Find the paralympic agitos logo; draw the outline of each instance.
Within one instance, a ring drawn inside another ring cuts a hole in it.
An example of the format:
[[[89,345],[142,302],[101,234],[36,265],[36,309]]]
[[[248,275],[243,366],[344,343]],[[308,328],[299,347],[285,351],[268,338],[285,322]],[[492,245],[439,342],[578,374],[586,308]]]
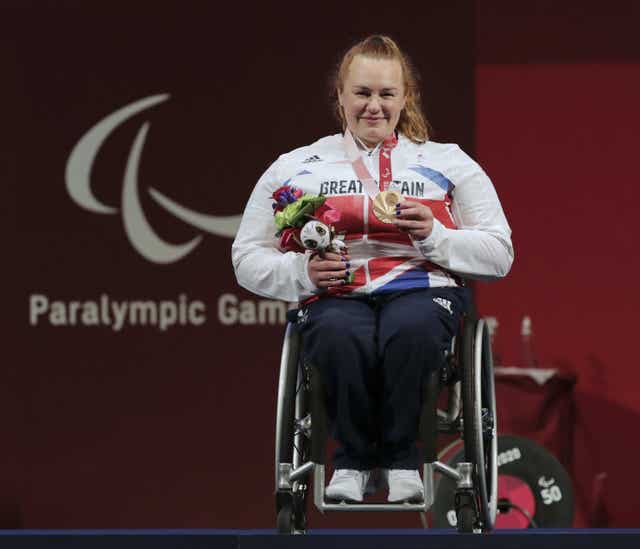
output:
[[[146,122],[141,126],[133,143],[128,156],[122,188],[120,209],[100,202],[91,191],[90,181],[92,166],[100,148],[109,135],[123,123],[135,115],[169,99],[169,94],[161,94],[144,98],[127,105],[105,117],[84,134],[73,149],[67,161],[65,178],[67,191],[73,200],[81,207],[95,213],[113,215],[120,212],[127,237],[134,249],[149,261],[163,264],[175,262],[183,258],[193,250],[202,240],[202,235],[198,234],[190,241],[177,245],[166,242],[158,236],[149,223],[141,206],[139,195],[138,168],[150,124]],[[215,235],[226,237],[232,237],[236,234],[242,215],[222,216],[207,215],[184,207],[150,186],[147,191],[153,200],[171,214],[197,229]]]

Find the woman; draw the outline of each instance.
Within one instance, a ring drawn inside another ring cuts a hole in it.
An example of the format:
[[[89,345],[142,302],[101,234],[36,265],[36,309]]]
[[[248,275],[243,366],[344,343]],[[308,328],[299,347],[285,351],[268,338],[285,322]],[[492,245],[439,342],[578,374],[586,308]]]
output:
[[[359,501],[371,490],[371,470],[381,468],[389,486],[388,501],[423,500],[423,486],[418,472],[419,456],[416,446],[422,376],[430,369],[440,368],[468,299],[462,277],[493,279],[507,275],[513,260],[511,232],[492,183],[479,166],[456,145],[429,142],[427,124],[420,109],[419,92],[411,65],[393,40],[384,36],[370,36],[350,49],[340,63],[335,78],[336,108],[344,133],[330,136],[281,156],[259,180],[249,200],[233,248],[233,262],[239,284],[259,295],[301,303],[298,325],[304,336],[306,358],[322,370],[328,389],[328,408],[334,436],[341,446],[334,457],[334,474],[325,494],[331,499]],[[346,234],[343,252],[320,254],[279,251],[269,197],[284,183],[309,194],[325,194],[327,204],[341,213],[335,229]]]

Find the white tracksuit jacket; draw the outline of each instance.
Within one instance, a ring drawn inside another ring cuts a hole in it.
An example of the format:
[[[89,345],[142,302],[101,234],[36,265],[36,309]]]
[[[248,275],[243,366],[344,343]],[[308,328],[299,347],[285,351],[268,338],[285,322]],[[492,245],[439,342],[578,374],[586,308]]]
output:
[[[286,183],[294,186],[306,193],[327,195],[327,204],[342,212],[336,230],[345,233],[355,279],[353,284],[330,290],[328,294],[368,294],[409,289],[460,285],[460,278],[496,279],[507,275],[513,261],[511,231],[492,183],[481,167],[456,145],[431,142],[416,144],[400,134],[391,155],[392,181],[389,188],[399,191],[407,199],[424,203],[431,208],[435,217],[432,233],[425,240],[413,240],[390,224],[381,223],[373,213],[371,203],[347,158],[341,133],[323,138],[308,146],[302,147],[281,156],[270,166],[257,183],[246,206],[240,227],[232,247],[232,259],[239,285],[259,295],[291,302],[303,301],[319,293],[308,276],[309,254],[279,251],[271,195],[279,187]],[[378,180],[379,148],[361,153],[372,176]]]

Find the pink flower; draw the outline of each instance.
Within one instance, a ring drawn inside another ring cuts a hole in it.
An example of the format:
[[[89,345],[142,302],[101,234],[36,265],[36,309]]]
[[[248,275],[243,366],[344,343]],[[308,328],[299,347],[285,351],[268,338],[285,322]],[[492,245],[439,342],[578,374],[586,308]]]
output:
[[[341,217],[341,215],[339,211],[325,203],[315,211],[314,216],[324,223],[329,226],[334,225],[338,223]]]
[[[300,243],[300,228],[287,228],[282,231],[280,236],[279,247],[282,252],[290,251],[305,253],[304,247]]]

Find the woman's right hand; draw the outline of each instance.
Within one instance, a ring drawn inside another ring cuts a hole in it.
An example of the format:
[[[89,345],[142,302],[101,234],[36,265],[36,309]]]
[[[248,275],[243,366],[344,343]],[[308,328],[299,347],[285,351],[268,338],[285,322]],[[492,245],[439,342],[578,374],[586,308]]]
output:
[[[314,254],[310,259],[308,265],[308,271],[309,277],[315,286],[319,288],[326,288],[344,285],[350,273],[350,256],[347,254],[341,254],[330,252],[325,252],[322,256],[319,254]]]

